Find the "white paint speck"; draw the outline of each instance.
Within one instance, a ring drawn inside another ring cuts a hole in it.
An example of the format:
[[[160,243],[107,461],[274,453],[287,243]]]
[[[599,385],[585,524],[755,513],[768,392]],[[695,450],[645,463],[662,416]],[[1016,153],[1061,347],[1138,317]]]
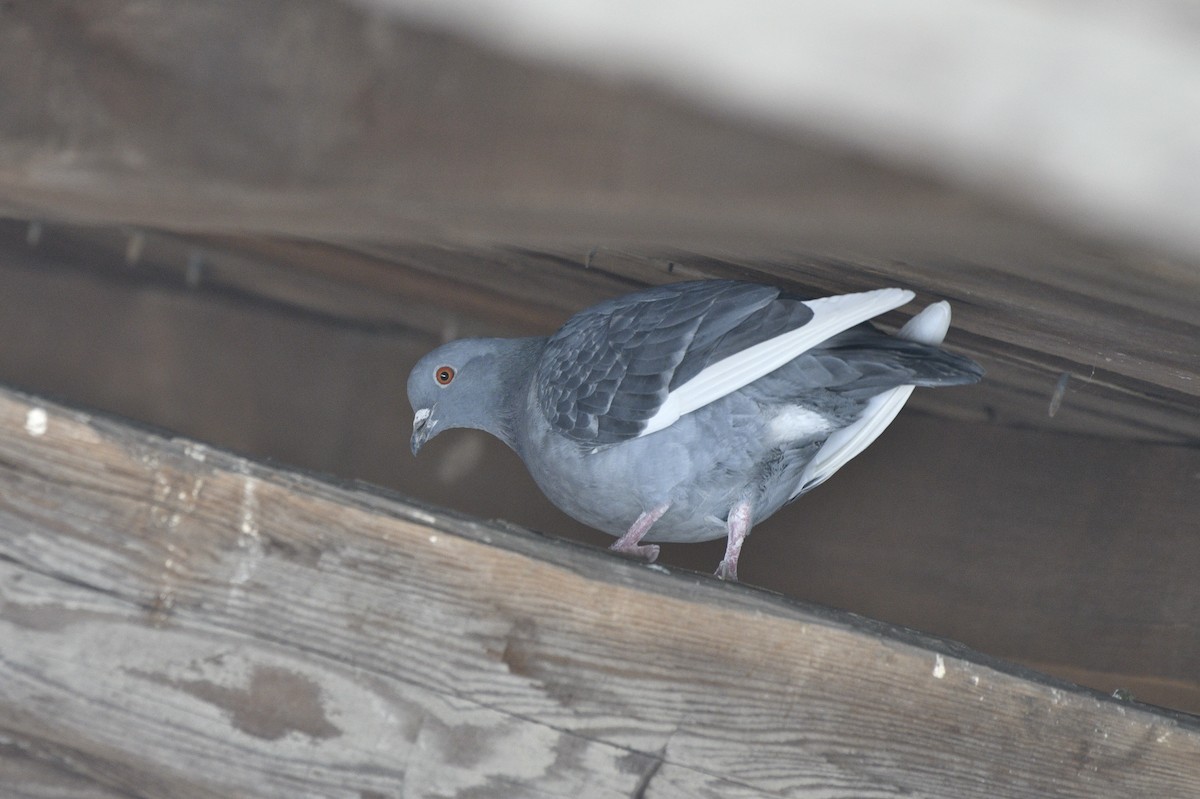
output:
[[[194,443],[188,443],[184,445],[184,451],[187,456],[199,462],[205,462],[207,455],[207,449],[204,444]]]
[[[41,408],[30,408],[26,415],[25,428],[28,434],[35,437],[39,437],[45,434],[48,428],[48,416],[45,410]]]
[[[166,503],[173,490],[171,483],[167,476],[160,470],[156,470],[154,475],[155,483],[155,496],[161,502]]]
[[[432,515],[416,509],[409,509],[408,513],[411,518],[418,522],[431,525],[436,523],[436,518]]]
[[[258,515],[259,505],[256,490],[257,483],[254,478],[247,475],[243,483],[243,493],[240,512],[240,535],[236,544],[243,552],[239,558],[231,581],[235,588],[247,582],[257,569],[264,555],[264,551],[259,531]]]
[[[231,578],[231,582],[235,588],[246,583],[253,574],[256,569],[256,563],[249,558],[243,558],[238,561],[234,574]]]
[[[258,528],[256,516],[258,509],[258,502],[256,494],[256,483],[253,478],[246,477],[243,484],[243,494],[241,506],[241,518],[240,531],[244,536],[257,537],[258,533]]]
[[[944,659],[942,655],[935,655],[935,663],[932,672],[933,677],[937,679],[943,679],[946,673],[946,669]]]
[[[436,535],[430,535],[428,539],[430,544],[437,544],[438,540],[438,536]]]

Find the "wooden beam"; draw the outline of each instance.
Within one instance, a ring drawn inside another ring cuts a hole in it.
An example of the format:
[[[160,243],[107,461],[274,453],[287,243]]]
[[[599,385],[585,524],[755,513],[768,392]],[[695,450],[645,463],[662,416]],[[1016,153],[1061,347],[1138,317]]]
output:
[[[29,223],[0,219],[0,264],[43,271],[66,270],[96,274],[106,281],[143,281],[177,289],[225,293],[375,331],[421,331],[432,340],[471,335],[529,335],[550,333],[581,307],[646,285],[691,278],[735,278],[755,280],[814,295],[899,285],[917,290],[920,302],[949,298],[956,314],[948,345],[978,359],[989,372],[983,385],[968,392],[917,392],[911,404],[938,415],[1028,429],[1044,426],[1060,375],[1069,374],[1069,398],[1053,429],[1109,437],[1191,445],[1200,440],[1200,421],[1193,410],[1200,399],[1200,361],[1193,346],[1200,334],[1193,294],[1170,281],[1149,284],[1157,299],[1149,301],[1129,284],[1098,282],[1095,270],[1047,269],[986,258],[947,274],[944,264],[861,258],[850,261],[816,253],[777,253],[773,256],[708,255],[650,248],[532,249],[493,245],[341,244],[266,237],[236,237],[37,223],[38,246],[29,247]],[[896,323],[904,316],[895,312],[884,320]]]
[[[642,566],[591,549],[422,507],[359,485],[341,485],[252,462],[192,441],[166,438],[6,390],[0,398],[0,780],[19,796],[40,796],[69,784],[78,796],[455,796],[834,797],[844,796],[1069,797],[1186,796],[1200,780],[1200,721],[1102,696],[979,655],[950,642],[689,573]]]
[[[889,257],[974,257],[983,250],[1046,269],[1048,258],[1079,252],[1081,242],[1046,218],[1068,218],[1060,196],[1041,183],[1000,205],[978,191],[977,179],[949,186],[930,176],[964,176],[981,165],[926,142],[921,148],[928,174],[888,166],[863,154],[860,124],[842,140],[814,134],[832,119],[767,127],[735,112],[721,113],[635,82],[523,61],[478,43],[339,0],[247,0],[194,10],[163,0],[51,0],[6,5],[0,35],[0,97],[0,205],[11,213],[206,231],[247,231],[368,241],[500,241],[527,245],[645,243],[704,250],[762,244]],[[1123,229],[1141,241],[1139,259],[1089,240],[1082,249],[1093,261],[1116,261],[1132,277],[1179,273],[1195,282],[1189,266],[1144,254],[1162,220],[1137,215]],[[875,132],[891,143],[876,150],[884,159],[896,157],[899,132],[886,125]],[[991,187],[1002,193],[1024,183],[1024,172]],[[1144,133],[1165,120],[1160,114],[1139,128]],[[1150,193],[1171,212],[1180,213],[1162,194]],[[1030,156],[1014,139],[1014,158]]]

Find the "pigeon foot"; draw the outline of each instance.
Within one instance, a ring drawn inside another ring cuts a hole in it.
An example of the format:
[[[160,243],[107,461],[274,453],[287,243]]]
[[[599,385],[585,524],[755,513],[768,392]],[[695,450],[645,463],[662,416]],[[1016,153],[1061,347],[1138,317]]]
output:
[[[625,555],[644,560],[649,563],[655,562],[660,552],[660,546],[651,544],[645,545],[640,544],[641,540],[669,508],[671,504],[667,503],[642,513],[625,534],[610,546],[610,550]]]
[[[636,559],[642,560],[648,563],[652,563],[656,561],[660,553],[660,547],[654,544],[644,545],[633,544],[635,545],[621,546],[619,542],[610,546],[611,551]]]
[[[714,574],[720,579],[734,582],[738,581],[737,572],[737,564],[744,541],[752,526],[752,509],[749,500],[742,500],[731,509],[727,521],[727,532],[728,538],[725,556]]]

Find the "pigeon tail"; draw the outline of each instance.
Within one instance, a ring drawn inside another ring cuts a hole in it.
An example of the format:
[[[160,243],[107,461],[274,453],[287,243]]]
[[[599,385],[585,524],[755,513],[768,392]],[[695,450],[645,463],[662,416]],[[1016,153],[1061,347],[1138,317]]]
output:
[[[873,442],[891,423],[907,401],[915,386],[903,385],[886,391],[871,398],[859,419],[831,435],[805,469],[791,499],[820,485]],[[894,335],[897,339],[933,346],[941,344],[947,334],[951,320],[951,309],[948,302],[940,301],[929,306],[912,318]],[[965,361],[964,370],[974,378],[961,382],[976,382],[982,375],[982,369],[968,359],[944,353],[948,357]]]

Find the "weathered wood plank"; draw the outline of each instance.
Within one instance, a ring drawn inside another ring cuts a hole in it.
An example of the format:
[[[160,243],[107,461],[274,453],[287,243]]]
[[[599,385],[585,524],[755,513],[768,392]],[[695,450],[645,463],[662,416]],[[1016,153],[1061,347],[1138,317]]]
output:
[[[4,796],[8,799],[129,799],[130,794],[110,788],[72,770],[66,761],[56,757],[53,751],[41,748],[39,743],[13,737],[4,736],[0,741],[0,777],[3,781]]]
[[[184,440],[167,440],[6,391],[0,401],[0,735],[45,768],[94,781],[105,792],[143,796],[624,796],[669,797],[788,796],[1189,796],[1200,778],[1200,722],[1104,698],[907,631],[687,573],[669,573],[514,529],[491,527],[412,506],[363,488],[340,487],[246,461]]]

